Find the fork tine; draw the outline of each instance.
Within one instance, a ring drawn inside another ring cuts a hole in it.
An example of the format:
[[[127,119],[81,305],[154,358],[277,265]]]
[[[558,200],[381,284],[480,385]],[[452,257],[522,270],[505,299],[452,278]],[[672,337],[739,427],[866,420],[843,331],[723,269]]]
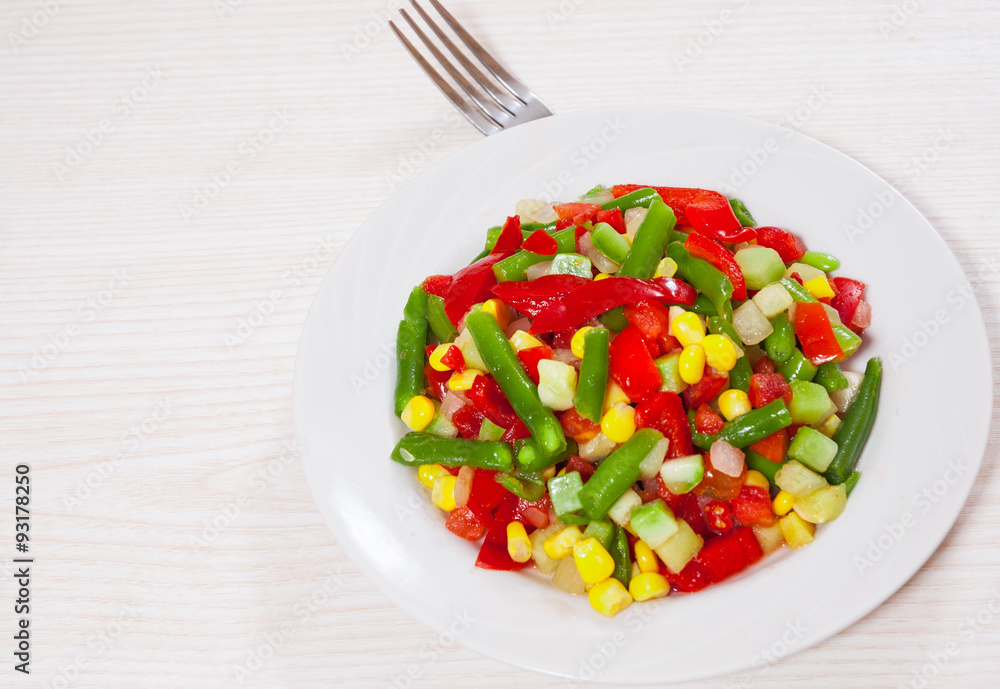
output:
[[[428,0],[441,15],[460,39],[466,44],[470,50],[503,85],[514,95],[525,103],[536,97],[531,91],[514,77],[480,44],[458,22],[441,4],[438,0]]]
[[[442,67],[469,96],[484,113],[499,126],[508,118],[513,115],[505,109],[499,111],[496,106],[482,98],[478,91],[437,47],[404,9],[399,9],[400,14]]]
[[[451,102],[466,118],[472,125],[484,135],[489,136],[501,131],[501,127],[490,118],[488,118],[477,109],[473,107],[456,92],[447,81],[440,76],[402,33],[393,21],[389,21],[390,27],[400,41],[418,64]]]
[[[487,94],[508,113],[513,114],[515,109],[521,105],[520,99],[514,100],[504,89],[498,89],[492,81],[477,68],[431,18],[416,0],[411,0],[411,4],[444,45]]]

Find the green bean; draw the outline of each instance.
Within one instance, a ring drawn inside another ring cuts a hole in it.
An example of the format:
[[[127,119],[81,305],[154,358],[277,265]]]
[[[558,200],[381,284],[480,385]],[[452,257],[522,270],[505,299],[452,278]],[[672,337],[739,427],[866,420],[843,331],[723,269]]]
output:
[[[620,581],[627,590],[631,580],[632,563],[630,555],[626,533],[621,526],[615,525],[615,534],[610,552],[615,562],[615,568],[612,576]]]
[[[706,261],[693,256],[678,242],[674,242],[668,245],[667,255],[678,264],[677,276],[688,282],[711,301],[718,315],[730,321],[732,320],[732,309],[731,300],[733,292],[733,286],[725,275]]]
[[[821,385],[830,393],[838,390],[847,388],[849,384],[840,367],[837,363],[831,361],[821,364],[818,368],[815,376],[813,382]]]
[[[427,318],[428,324],[431,330],[440,343],[452,342],[458,335],[457,330],[445,311],[443,298],[436,295],[428,295],[427,310]]]
[[[424,365],[428,326],[427,315],[427,295],[419,285],[411,291],[403,311],[403,318],[398,325],[396,346],[397,358],[397,375],[394,396],[394,406],[397,416],[401,414],[408,403],[414,397],[422,394],[424,387]]]
[[[599,321],[608,329],[615,332],[619,332],[625,329],[630,324],[624,314],[624,307],[616,307],[599,316]]]
[[[795,349],[796,345],[795,333],[786,313],[780,313],[770,321],[774,331],[764,339],[764,348],[769,358],[777,364],[783,364],[788,361]]]
[[[660,198],[657,192],[651,188],[645,188],[631,192],[602,205],[603,210],[619,209],[623,211],[631,208],[640,207],[644,207],[648,208],[654,199]]]
[[[616,231],[612,226],[606,223],[597,223],[591,231],[590,238],[595,248],[608,259],[619,264],[623,262],[629,253],[630,247],[627,239]]]
[[[843,421],[832,439],[838,444],[837,453],[824,475],[829,482],[835,485],[845,482],[854,468],[868,438],[875,419],[879,400],[882,374],[882,364],[880,359],[872,357],[867,364],[865,374],[857,394],[844,415]]]
[[[795,302],[804,302],[811,303],[819,301],[796,280],[792,278],[782,278],[779,282],[783,285],[792,297]]]
[[[745,392],[749,392],[749,382],[753,374],[753,370],[748,358],[746,356],[738,357],[735,367],[729,373],[729,378],[731,387]]]
[[[782,399],[777,399],[767,405],[746,413],[727,423],[717,435],[716,439],[725,441],[736,448],[743,448],[763,439],[792,424],[791,415]]]
[[[799,262],[826,272],[835,271],[840,265],[840,261],[831,255],[823,253],[811,251],[806,251],[804,255],[799,259]]]
[[[852,471],[844,482],[844,483],[848,497],[850,496],[857,484],[862,474],[856,471]]]
[[[511,281],[525,280],[525,271],[531,266],[551,259],[553,257],[522,250],[494,264],[493,269],[498,282]],[[553,238],[557,241],[559,253],[571,253],[575,251],[575,227],[570,227],[552,234]]]
[[[555,454],[546,453],[533,437],[516,441],[515,445],[517,466],[524,472],[535,472],[543,470],[567,459],[578,451],[577,443],[571,439],[566,439],[566,446],[564,450]]]
[[[724,318],[716,315],[707,318],[708,329],[710,333],[724,335],[728,336],[735,346],[739,349],[743,348],[742,342],[732,323]]]
[[[530,380],[510,343],[494,317],[487,312],[470,312],[466,317],[466,325],[485,364],[508,399],[513,409],[525,424],[544,453],[549,456],[557,455],[566,449],[566,440],[559,422],[551,410],[541,403],[537,388]]]
[[[748,449],[745,454],[745,459],[747,466],[750,470],[756,470],[765,476],[772,485],[775,485],[775,477],[782,464],[775,463]]]
[[[602,519],[610,508],[641,476],[640,464],[663,437],[660,432],[649,428],[639,430],[627,441],[607,457],[599,466],[580,492],[579,497],[586,516],[592,520]]]
[[[529,472],[514,471],[498,473],[493,477],[496,482],[518,497],[529,502],[534,502],[540,499],[545,495],[546,489],[545,481],[538,472]]]
[[[782,374],[789,382],[796,380],[811,382],[815,376],[818,368],[810,362],[798,348],[794,348],[791,355],[785,363],[778,368],[778,372]]]
[[[577,388],[574,398],[574,406],[580,415],[596,423],[600,422],[607,385],[609,369],[609,330],[602,328],[594,328],[586,333],[584,340],[584,354],[581,364]]]
[[[861,337],[846,327],[842,325],[833,324],[832,327],[834,335],[846,358],[855,352],[860,346],[862,342]]]
[[[696,298],[695,303],[689,309],[697,314],[707,316],[715,316],[719,314],[712,302],[705,294],[699,293]]]
[[[663,255],[668,234],[677,222],[673,210],[657,197],[650,204],[646,215],[636,233],[629,251],[621,265],[618,275],[645,279],[652,278]]]
[[[743,227],[753,227],[757,225],[753,217],[742,201],[734,198],[729,200],[729,202],[737,218]]]
[[[603,547],[610,552],[615,534],[615,530],[613,524],[607,521],[600,520],[590,522],[584,532],[584,538],[595,537]]]
[[[399,441],[392,452],[391,457],[394,461],[409,466],[418,466],[426,464],[440,464],[444,466],[456,467],[467,466],[477,468],[501,471],[512,471],[514,464],[513,453],[509,444],[497,441],[492,442],[441,437],[421,432],[410,432]]]

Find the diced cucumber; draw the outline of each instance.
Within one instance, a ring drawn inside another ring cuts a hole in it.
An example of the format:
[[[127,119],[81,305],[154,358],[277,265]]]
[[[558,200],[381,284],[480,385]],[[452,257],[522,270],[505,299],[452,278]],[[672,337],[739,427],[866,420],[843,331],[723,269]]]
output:
[[[790,278],[793,273],[797,273],[801,278],[803,283],[807,282],[818,277],[826,277],[826,273],[812,266],[798,262],[794,262],[787,269],[783,271],[783,277]]]
[[[861,337],[843,325],[833,325],[832,328],[835,336],[844,354],[845,358],[851,356],[860,346],[862,342]]]
[[[560,274],[575,275],[580,277],[593,278],[591,263],[590,259],[584,256],[573,253],[562,253],[556,255],[552,260],[550,274]]]
[[[790,305],[794,302],[787,290],[779,281],[768,285],[759,291],[753,298],[753,300],[765,317],[770,319],[787,310]]]
[[[660,476],[668,490],[675,495],[680,495],[689,492],[704,479],[704,464],[702,455],[691,455],[665,461],[660,468]]]
[[[606,458],[618,445],[602,433],[598,433],[594,438],[580,446],[578,453],[581,458],[589,462],[593,462]]]
[[[500,440],[505,432],[505,429],[484,418],[484,419],[479,432],[478,439],[484,441],[496,441]]]
[[[544,405],[556,411],[564,411],[573,407],[573,399],[576,393],[578,375],[576,368],[566,363],[550,359],[543,359],[538,362],[539,383],[538,388],[539,398]]]
[[[820,473],[825,472],[836,455],[838,448],[837,443],[822,433],[808,426],[804,426],[799,429],[789,447],[788,456],[816,472]]]
[[[668,439],[664,438],[657,442],[649,453],[642,461],[639,466],[641,474],[641,479],[646,480],[651,479],[657,476],[664,461],[669,443]]]
[[[660,498],[634,509],[631,515],[630,524],[635,533],[653,549],[657,548],[678,532],[679,526],[672,512]]]
[[[763,246],[748,246],[736,252],[735,259],[744,275],[747,288],[753,290],[760,290],[783,277],[785,270],[785,265],[777,251]]]
[[[635,491],[630,488],[610,507],[606,515],[608,519],[621,526],[625,526],[629,524],[632,511],[641,505],[642,501],[640,497]]]
[[[441,415],[440,410],[440,403],[434,402],[435,414],[431,421],[423,431],[441,437],[454,438],[458,437],[458,430],[448,419]],[[502,435],[503,429],[500,430]]]
[[[561,524],[556,523],[548,526],[544,529],[535,530],[529,537],[532,544],[532,557],[538,570],[542,573],[548,575],[553,573],[559,564],[560,560],[551,558],[544,550],[543,544],[548,537],[560,531],[565,527]]]
[[[627,239],[616,231],[612,226],[606,223],[597,223],[593,228],[590,235],[591,241],[596,249],[610,260],[618,264],[623,262],[629,251],[630,245]]]
[[[753,531],[765,555],[769,554],[779,548],[784,541],[784,536],[781,528],[777,521],[769,526],[765,526],[757,524],[752,526]]]
[[[777,486],[791,494],[797,498],[804,497],[816,491],[829,485],[825,478],[814,472],[796,460],[792,459],[784,463],[778,471],[775,477],[775,482]]]
[[[677,520],[678,531],[661,545],[654,549],[657,555],[664,563],[669,571],[674,574],[679,573],[700,551],[703,545],[703,539],[682,518]]]
[[[790,382],[796,380],[812,381],[817,371],[817,367],[812,364],[803,354],[798,348],[795,348],[785,363],[779,367],[778,371]]]
[[[811,425],[819,423],[829,416],[829,411],[831,404],[828,392],[821,385],[803,380],[794,380],[789,383],[793,394],[789,409],[793,423]]]
[[[662,380],[661,392],[673,392],[679,394],[687,389],[688,385],[680,378],[678,365],[681,352],[675,352],[656,359],[655,362],[660,372]]]
[[[742,342],[747,345],[755,345],[762,341],[775,330],[770,322],[752,300],[747,300],[733,312],[732,324]]]
[[[549,479],[548,484],[549,496],[554,510],[559,517],[572,513],[583,508],[579,498],[579,492],[584,487],[580,473],[575,471]]]
[[[846,507],[847,499],[847,490],[844,484],[824,487],[794,502],[793,510],[804,520],[814,524],[826,523],[833,520],[840,516]]]

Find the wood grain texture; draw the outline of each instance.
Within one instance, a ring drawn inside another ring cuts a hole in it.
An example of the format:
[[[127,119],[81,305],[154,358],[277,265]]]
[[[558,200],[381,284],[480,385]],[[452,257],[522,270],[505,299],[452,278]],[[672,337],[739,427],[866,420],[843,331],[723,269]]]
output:
[[[17,461],[33,465],[34,660],[30,679],[13,672],[5,649],[0,687],[479,687],[567,686],[566,682],[506,666],[440,640],[385,599],[347,560],[316,512],[293,452],[290,405],[296,342],[312,296],[339,248],[400,181],[478,140],[389,35],[386,2],[225,0],[131,3],[91,0],[36,1],[8,0],[0,11],[0,443],[5,477]],[[1000,113],[1000,6],[988,0],[865,2],[513,0],[503,3],[449,0],[448,7],[559,113],[614,104],[684,104],[737,112],[775,122],[793,116],[815,88],[829,97],[795,127],[859,160],[903,191],[933,223],[970,274],[992,338],[1000,333],[997,118]],[[940,550],[901,592],[846,632],[762,671],[691,684],[698,687],[911,687],[925,671],[932,687],[982,687],[1000,671],[1000,621],[995,614],[969,639],[962,621],[983,611],[1000,587],[998,431],[994,429],[983,469],[964,512]],[[11,577],[4,576],[2,630],[7,639]],[[214,179],[228,178],[214,199],[196,197]],[[957,650],[932,671],[951,641]]]

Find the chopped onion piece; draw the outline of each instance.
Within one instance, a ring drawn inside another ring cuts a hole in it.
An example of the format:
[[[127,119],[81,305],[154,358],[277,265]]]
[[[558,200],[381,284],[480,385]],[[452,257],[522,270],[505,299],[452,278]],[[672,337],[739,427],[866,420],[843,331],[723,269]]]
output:
[[[591,462],[606,458],[618,445],[602,433],[598,433],[593,439],[579,446],[578,451],[578,455],[583,459]]]
[[[556,587],[568,593],[578,595],[583,594],[586,589],[586,584],[582,578],[576,565],[574,557],[567,557],[560,560],[559,564],[554,573],[552,581]]]
[[[660,468],[663,464],[669,444],[669,439],[663,438],[656,443],[652,449],[642,461],[639,466],[642,480],[648,480],[653,479],[659,475]]]
[[[442,416],[450,422],[453,415],[459,409],[465,405],[467,401],[464,395],[458,392],[449,389],[444,396],[439,410]]]
[[[614,200],[614,196],[611,190],[603,189],[601,190],[584,196],[579,199],[583,203],[588,203],[602,205]]]
[[[639,227],[645,219],[648,209],[641,207],[635,207],[625,211],[624,216],[626,227],[626,235],[631,243],[634,238]]]
[[[860,300],[852,317],[851,321],[851,325],[861,329],[869,327],[871,323],[871,317],[872,313],[870,304],[863,300]]]
[[[617,273],[621,266],[610,259],[598,250],[594,245],[590,238],[590,233],[588,232],[580,237],[578,244],[579,250],[590,259],[592,263],[600,272],[610,274]]]
[[[549,523],[549,517],[548,512],[532,505],[527,507],[523,510],[522,515],[529,523],[539,529],[544,529]]]
[[[546,261],[533,265],[527,268],[525,272],[527,280],[531,281],[550,274],[552,266],[552,261]]]
[[[574,355],[571,349],[559,348],[561,349],[555,349],[553,355],[552,360],[573,366],[578,368],[582,360]]]
[[[745,457],[742,451],[734,447],[724,440],[717,440],[711,445],[710,456],[711,466],[721,473],[731,477],[738,477],[742,474],[745,464]]]
[[[454,494],[456,507],[463,507],[468,503],[475,474],[475,468],[464,466],[459,470],[454,489]]]
[[[527,317],[522,317],[510,323],[505,330],[505,335],[509,338],[513,336],[516,331],[520,330],[526,332],[528,332],[530,328],[531,322]]]
[[[552,204],[546,204],[531,214],[531,219],[535,222],[546,224],[555,222],[559,219],[558,215],[554,210]]]
[[[523,223],[533,222],[533,214],[545,207],[545,203],[537,199],[525,199],[517,202],[515,208],[515,212],[521,219]]]
[[[843,325],[839,314],[834,308],[829,305],[824,303],[823,305],[825,310],[832,325]]]
[[[768,319],[763,315],[758,307],[752,300],[748,300],[734,311],[732,324],[743,343],[749,345],[758,344],[773,332],[773,327]],[[794,313],[789,313],[789,319],[794,323]]]

